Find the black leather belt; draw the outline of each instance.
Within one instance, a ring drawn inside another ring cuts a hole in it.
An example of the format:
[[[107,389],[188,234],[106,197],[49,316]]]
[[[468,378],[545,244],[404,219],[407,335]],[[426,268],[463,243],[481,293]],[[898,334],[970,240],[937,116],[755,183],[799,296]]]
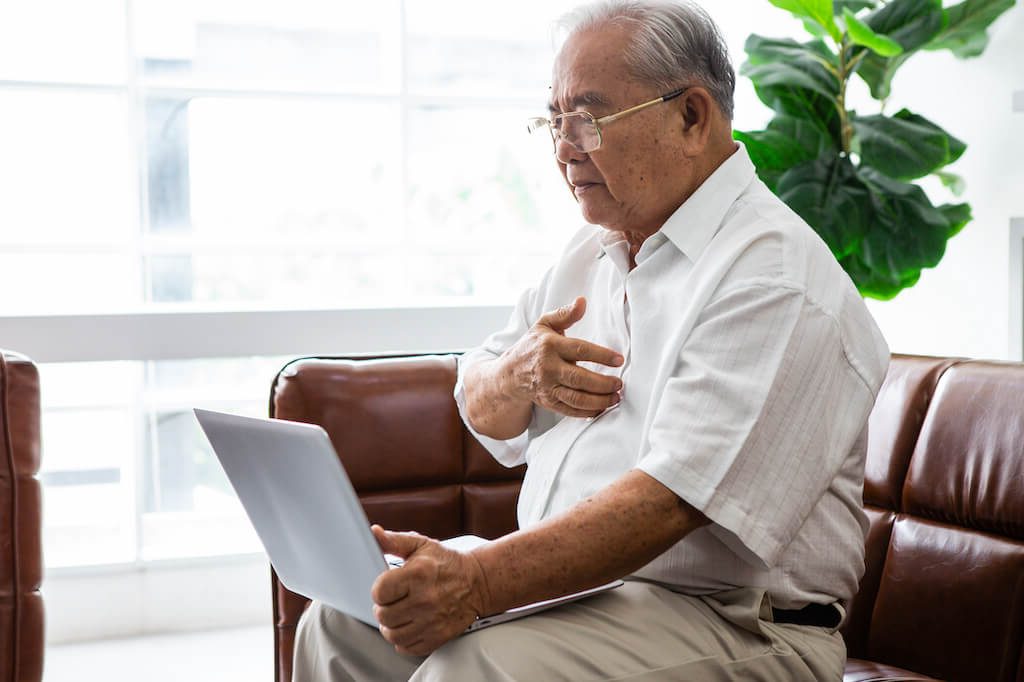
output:
[[[832,628],[837,627],[841,619],[841,615],[838,609],[831,605],[812,603],[800,609],[790,610],[772,608],[773,622]]]

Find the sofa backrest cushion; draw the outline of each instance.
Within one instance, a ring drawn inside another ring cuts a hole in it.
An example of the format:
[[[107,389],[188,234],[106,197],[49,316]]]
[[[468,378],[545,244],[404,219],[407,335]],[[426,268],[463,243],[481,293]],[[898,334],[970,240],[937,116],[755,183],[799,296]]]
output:
[[[319,424],[326,430],[361,499],[369,521],[393,530],[413,530],[441,539],[468,533],[494,539],[516,529],[515,509],[524,467],[508,469],[498,464],[464,428],[452,397],[456,376],[456,356],[444,355],[363,360],[335,359],[303,359],[289,364],[278,374],[271,392],[270,414],[276,418]],[[274,605],[277,679],[290,680],[291,661],[280,656],[282,650],[291,651],[294,627],[307,601],[275,582]]]
[[[866,572],[844,631],[851,656],[879,661],[949,680],[991,680],[1005,682],[1023,679],[1024,609],[1024,364],[895,356],[873,413],[864,495],[871,526],[867,540]]]

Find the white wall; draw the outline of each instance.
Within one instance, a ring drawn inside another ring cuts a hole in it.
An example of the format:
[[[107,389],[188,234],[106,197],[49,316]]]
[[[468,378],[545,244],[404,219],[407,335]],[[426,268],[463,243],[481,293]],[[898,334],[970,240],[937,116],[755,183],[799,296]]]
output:
[[[1011,216],[1024,216],[1024,113],[1012,113],[1012,94],[1024,88],[1024,5],[1019,3],[996,22],[987,51],[979,58],[961,61],[947,52],[921,52],[908,61],[897,75],[887,113],[907,107],[942,126],[969,145],[964,157],[948,169],[967,178],[967,191],[961,199],[954,199],[938,185],[925,184],[935,202],[966,201],[972,205],[975,220],[948,244],[946,255],[937,268],[924,271],[918,284],[888,302],[868,301],[893,352],[1020,359],[1020,349],[1009,350],[1009,228]],[[736,68],[743,62],[742,42],[751,31],[770,36],[802,37],[801,26],[764,0],[705,0],[705,5],[720,24],[731,47]],[[754,97],[748,80],[738,82],[736,128],[758,128],[767,121],[768,111]],[[877,107],[858,82],[852,93],[852,106],[866,113],[876,113]]]

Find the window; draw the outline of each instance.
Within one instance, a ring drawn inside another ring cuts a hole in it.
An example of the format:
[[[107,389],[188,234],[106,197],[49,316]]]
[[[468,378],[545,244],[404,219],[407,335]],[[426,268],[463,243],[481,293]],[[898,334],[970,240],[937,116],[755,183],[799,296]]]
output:
[[[544,112],[553,46],[548,26],[571,3],[534,0],[508,7],[457,0],[392,0],[358,4],[319,0],[278,3],[217,0],[174,4],[154,0],[5,2],[0,14],[0,291],[18,293],[0,298],[0,323],[5,329],[85,315],[77,327],[89,332],[90,315],[123,314],[131,333],[145,336],[161,315],[214,311],[210,329],[236,311],[510,303],[522,288],[536,281],[581,219],[557,174],[548,149],[535,147],[525,132],[525,118]],[[99,361],[42,363],[44,413],[45,557],[50,568],[258,551],[258,544],[190,412],[193,405],[263,415],[270,380],[287,357],[308,348],[300,334],[293,350],[272,350],[240,333],[232,358],[206,357],[200,351],[165,354],[165,346],[196,344],[183,326],[148,355],[125,360],[113,350]],[[67,334],[45,340],[73,360],[97,355],[77,352],[82,338]]]

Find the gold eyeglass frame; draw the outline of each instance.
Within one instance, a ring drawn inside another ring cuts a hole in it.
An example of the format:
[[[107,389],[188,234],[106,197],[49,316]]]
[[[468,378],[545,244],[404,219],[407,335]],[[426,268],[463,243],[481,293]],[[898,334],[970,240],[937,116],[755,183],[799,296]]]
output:
[[[600,148],[603,142],[602,126],[608,124],[649,107],[671,100],[681,95],[689,89],[689,86],[672,91],[652,100],[600,118],[596,118],[587,111],[575,111],[562,113],[555,116],[550,120],[543,117],[535,117],[528,119],[527,132],[532,133],[543,127],[547,127],[552,140],[554,152],[557,153],[557,144],[559,138],[563,139],[580,153],[590,153]],[[583,149],[564,136],[555,128],[561,120],[571,116],[587,118],[597,131],[597,145],[590,149]]]

